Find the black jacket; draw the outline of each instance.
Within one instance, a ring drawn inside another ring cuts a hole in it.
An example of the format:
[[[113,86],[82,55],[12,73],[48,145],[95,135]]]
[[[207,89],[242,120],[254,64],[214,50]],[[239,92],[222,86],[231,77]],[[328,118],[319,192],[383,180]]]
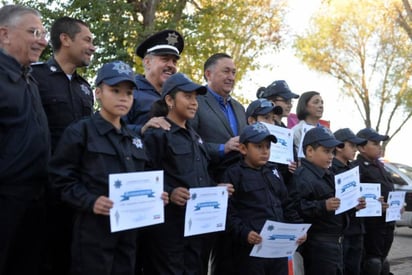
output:
[[[229,200],[229,230],[232,231],[235,239],[245,244],[247,243],[247,237],[250,231],[260,232],[266,220],[294,223],[303,222],[291,203],[284,183],[276,168],[270,164],[265,165],[259,169],[250,168],[243,160],[238,163],[231,166],[227,169],[223,177],[225,182],[229,182],[234,185],[235,191]]]
[[[187,188],[213,186],[214,184],[207,171],[209,159],[209,156],[206,150],[205,145],[199,135],[188,125],[186,129],[180,127],[168,119],[172,129],[168,131],[157,128],[149,128],[144,135],[144,141],[150,161],[150,168],[157,170],[164,170],[165,191],[171,194],[174,188],[179,187],[183,187]]]
[[[30,74],[32,68],[28,67],[24,68],[13,58],[0,50],[0,195],[8,195],[28,199],[41,195],[47,181],[47,165],[50,153],[48,124],[46,116],[42,107],[36,83]]]
[[[355,235],[364,234],[365,232],[364,224],[363,222],[363,218],[359,217],[356,217],[356,209],[352,209],[347,212],[349,219],[349,224],[346,229],[345,227],[344,235],[350,236],[351,235]],[[352,162],[345,164],[334,158],[332,163],[331,170],[335,175],[345,172],[355,167],[356,167],[353,162]]]
[[[49,128],[51,134],[52,150],[53,152],[65,128],[72,123],[77,121],[84,117],[88,117],[92,115],[93,107],[93,93],[87,81],[75,72],[73,74],[70,80],[53,57],[46,62],[37,63],[33,64],[33,76],[38,83],[39,91],[44,109],[48,119]]]
[[[389,173],[384,169],[383,165],[379,160],[371,161],[359,154],[354,164],[359,166],[360,180],[363,183],[381,183],[381,193],[385,201],[389,200],[388,199],[388,195],[390,191],[394,191],[394,184],[391,179]],[[369,223],[386,224],[385,219],[385,213],[383,213],[381,217],[368,217],[364,219],[365,223]],[[394,224],[394,222],[390,222],[392,223],[387,224]]]
[[[296,188],[296,195],[298,196],[293,198],[297,200],[300,214],[306,223],[311,223],[312,225],[308,232],[308,236],[316,234],[339,235],[343,235],[343,230],[346,224],[346,217],[345,212],[335,216],[335,211],[326,211],[326,200],[335,196],[334,178],[332,173],[328,170],[316,166],[304,158],[301,161],[301,165],[295,172],[293,177]]]
[[[121,173],[141,171],[144,169],[147,159],[142,142],[138,136],[132,131],[127,128],[125,123],[122,123],[122,127],[120,131],[115,129],[112,124],[103,119],[98,112],[90,118],[87,118],[69,126],[64,132],[57,146],[49,165],[51,182],[57,193],[61,194],[61,200],[81,211],[93,211],[93,207],[96,200],[100,195],[108,196],[108,175],[114,173]]]

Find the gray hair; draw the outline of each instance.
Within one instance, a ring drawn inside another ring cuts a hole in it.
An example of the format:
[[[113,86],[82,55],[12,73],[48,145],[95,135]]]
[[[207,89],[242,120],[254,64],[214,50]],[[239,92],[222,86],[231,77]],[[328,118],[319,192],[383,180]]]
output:
[[[7,5],[0,8],[0,26],[15,26],[18,22],[21,17],[27,14],[32,14],[38,17],[41,17],[41,14],[36,10],[31,8],[18,5]]]

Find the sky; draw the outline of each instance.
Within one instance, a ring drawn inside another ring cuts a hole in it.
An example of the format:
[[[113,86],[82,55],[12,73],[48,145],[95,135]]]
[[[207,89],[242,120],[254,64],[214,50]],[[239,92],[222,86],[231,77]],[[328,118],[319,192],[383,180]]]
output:
[[[293,92],[300,94],[306,91],[314,90],[320,92],[324,102],[324,112],[323,119],[331,120],[331,130],[336,131],[337,129],[347,127],[352,129],[355,133],[365,126],[359,113],[355,108],[353,101],[347,98],[343,98],[339,90],[337,80],[325,74],[320,74],[309,69],[295,57],[289,47],[284,47],[286,48],[275,54],[262,57],[260,61],[262,65],[268,65],[269,69],[262,69],[257,72],[252,72],[246,75],[244,79],[247,79],[247,85],[242,85],[242,91],[236,91],[236,93],[252,100],[256,99],[256,91],[259,87],[268,85],[275,80],[282,79],[286,81]],[[321,0],[288,0],[290,11],[286,18],[288,24],[294,33],[302,31],[308,26],[308,22],[313,12],[317,10],[320,4]],[[397,135],[392,139],[387,147],[385,157],[388,161],[403,163],[412,166],[412,159],[411,155],[404,152],[412,152],[409,148],[410,138],[408,135],[412,134],[412,121],[409,121]],[[295,99],[294,108],[296,107],[297,102]]]

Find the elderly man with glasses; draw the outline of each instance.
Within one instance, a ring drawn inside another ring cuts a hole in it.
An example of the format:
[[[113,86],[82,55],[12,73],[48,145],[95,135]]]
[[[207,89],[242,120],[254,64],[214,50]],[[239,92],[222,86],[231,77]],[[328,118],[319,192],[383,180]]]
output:
[[[47,179],[47,164],[49,157],[50,145],[47,119],[42,107],[40,98],[36,84],[32,77],[30,64],[37,61],[47,45],[46,32],[43,26],[40,15],[36,10],[16,5],[5,5],[0,10],[0,157],[0,274],[29,274],[33,275],[38,274],[39,265],[44,233],[44,205],[43,194]]]

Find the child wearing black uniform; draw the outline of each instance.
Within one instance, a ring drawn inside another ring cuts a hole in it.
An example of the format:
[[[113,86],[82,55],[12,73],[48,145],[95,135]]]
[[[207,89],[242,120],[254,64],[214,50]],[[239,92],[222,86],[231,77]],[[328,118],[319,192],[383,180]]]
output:
[[[235,274],[266,274],[288,275],[288,258],[259,258],[249,256],[253,245],[259,244],[262,240],[259,234],[266,220],[295,223],[302,222],[302,220],[289,202],[287,190],[279,173],[275,167],[268,162],[270,151],[270,142],[276,142],[276,137],[270,134],[267,128],[261,123],[258,122],[246,127],[240,136],[240,144],[239,148],[243,158],[239,163],[235,164],[228,168],[224,175],[224,181],[233,183],[235,191],[229,201],[229,219],[230,227],[229,231],[234,238],[235,246],[235,260],[237,267]],[[299,245],[305,240],[306,235],[298,240]]]
[[[121,117],[127,114],[133,102],[133,90],[136,86],[132,69],[126,64],[120,61],[115,61],[102,66],[97,75],[95,96],[101,105],[101,110],[92,116],[69,126],[65,131],[57,147],[54,155],[50,163],[50,178],[53,185],[60,194],[61,200],[76,209],[73,232],[71,268],[71,274],[84,275],[96,274],[107,275],[123,274],[130,275],[134,274],[137,229],[111,233],[109,215],[113,203],[108,197],[108,175],[114,173],[134,172],[144,170],[147,158],[139,137],[127,128]],[[164,193],[162,198],[167,201],[167,197]]]
[[[362,275],[391,275],[389,263],[387,257],[393,241],[395,224],[394,222],[385,222],[385,214],[380,217],[368,217],[364,218],[365,229],[364,242],[365,253],[364,254]],[[389,137],[385,135],[381,135],[371,128],[364,128],[357,133],[357,136],[367,140],[367,144],[358,145],[359,154],[355,164],[359,166],[361,182],[368,183],[381,183],[381,195],[385,198],[382,204],[383,212],[387,207],[387,202],[389,192],[394,190],[394,186],[389,174],[385,170],[379,159],[382,152],[381,142],[387,140]]]
[[[144,141],[149,156],[152,162],[151,168],[164,170],[165,191],[169,194],[170,203],[165,209],[165,224],[145,229],[147,244],[145,252],[146,259],[143,265],[144,274],[154,275],[159,274],[207,274],[208,266],[208,258],[207,243],[210,239],[210,234],[206,234],[184,237],[184,223],[186,202],[190,197],[189,189],[193,187],[207,187],[215,185],[209,175],[207,170],[209,158],[204,144],[201,138],[191,127],[187,122],[195,116],[198,106],[196,95],[206,93],[206,87],[194,83],[183,74],[177,73],[168,78],[162,87],[162,99],[154,103],[152,110],[152,116],[165,116],[171,127],[169,131],[159,128],[149,128],[144,135]]]
[[[294,200],[298,202],[298,211],[306,223],[313,224],[308,232],[308,236],[302,251],[306,275],[339,275],[343,274],[343,257],[342,250],[343,230],[346,223],[346,214],[335,215],[335,211],[340,205],[340,199],[335,197],[335,187],[333,174],[328,169],[332,163],[333,155],[333,150],[337,147],[344,147],[343,143],[335,139],[330,130],[321,126],[310,129],[306,134],[303,140],[303,151],[306,157],[301,159],[301,164],[294,173],[293,178],[297,193],[293,195]]]
[[[363,250],[363,234],[365,233],[363,219],[356,217],[356,210],[366,207],[365,199],[361,197],[359,208],[351,210],[348,214],[350,219],[349,224],[345,229],[344,234],[343,246],[344,266],[344,275],[361,275],[361,262]],[[366,144],[367,140],[358,137],[348,128],[342,128],[333,133],[336,139],[344,143],[344,148],[335,148],[335,156],[333,159],[331,169],[335,175],[349,170],[355,167],[352,162],[355,157],[357,150],[357,145],[362,145]]]

